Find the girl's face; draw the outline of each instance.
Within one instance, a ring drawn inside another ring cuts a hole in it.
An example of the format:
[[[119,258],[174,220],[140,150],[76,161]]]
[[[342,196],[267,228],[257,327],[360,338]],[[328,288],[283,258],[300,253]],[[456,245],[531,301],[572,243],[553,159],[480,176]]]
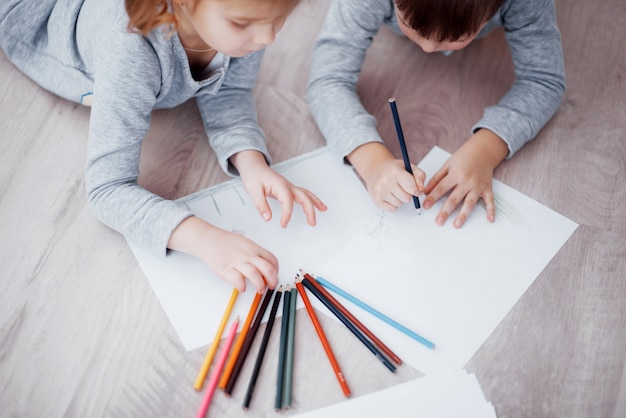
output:
[[[429,53],[440,51],[453,51],[463,49],[473,41],[480,31],[486,24],[488,22],[484,22],[476,33],[468,35],[456,41],[441,41],[425,38],[409,26],[406,22],[401,12],[396,7],[395,12],[398,20],[400,29],[407,37],[421,48],[424,52]]]
[[[259,50],[273,42],[277,33],[282,27],[295,2],[291,1],[259,0],[187,0],[179,3],[179,7],[183,14],[183,19],[179,19],[179,36],[194,44],[201,41],[211,48],[231,57],[241,57]]]

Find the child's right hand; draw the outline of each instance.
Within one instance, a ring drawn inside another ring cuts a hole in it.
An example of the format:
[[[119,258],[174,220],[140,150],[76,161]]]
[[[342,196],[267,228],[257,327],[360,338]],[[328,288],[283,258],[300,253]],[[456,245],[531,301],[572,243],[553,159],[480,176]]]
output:
[[[263,293],[266,287],[273,288],[278,284],[278,271],[279,267],[277,258],[271,253],[243,235],[227,231],[212,225],[195,216],[191,216],[183,221],[174,231],[168,243],[168,248],[196,256],[211,268],[213,272],[223,279],[231,283],[241,292],[246,291],[246,278],[250,281],[259,293]]]
[[[348,158],[351,163],[365,182],[368,191],[375,204],[382,209],[389,211],[395,211],[402,205],[412,200],[413,196],[419,196],[424,190],[425,173],[416,166],[412,165],[413,176],[405,170],[403,161],[395,158],[383,144],[374,142],[363,145],[352,152]]]

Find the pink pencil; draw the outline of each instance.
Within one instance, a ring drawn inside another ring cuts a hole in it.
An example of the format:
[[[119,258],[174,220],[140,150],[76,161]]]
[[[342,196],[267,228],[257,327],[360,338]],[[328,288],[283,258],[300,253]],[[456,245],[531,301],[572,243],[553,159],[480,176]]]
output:
[[[239,323],[239,316],[233,323],[225,342],[212,375],[207,386],[206,392],[200,407],[195,418],[203,418],[205,417],[211,400],[219,381],[220,375],[225,364],[237,331]]]

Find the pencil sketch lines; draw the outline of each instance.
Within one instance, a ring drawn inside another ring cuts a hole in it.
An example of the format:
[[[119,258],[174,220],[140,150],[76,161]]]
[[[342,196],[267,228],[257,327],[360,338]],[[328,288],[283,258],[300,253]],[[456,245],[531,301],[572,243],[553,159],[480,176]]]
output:
[[[222,215],[222,214],[220,210],[219,206],[213,194],[210,195],[210,196],[216,209],[216,210],[221,217]]]
[[[243,205],[247,204],[246,203],[244,199],[240,193],[239,192],[237,188],[234,188],[234,189],[240,200]]]
[[[514,225],[528,229],[530,227],[523,214],[516,206],[504,198],[497,194],[494,194],[494,199],[496,210],[496,220],[504,220]],[[486,207],[484,202],[481,197],[476,204],[486,210]]]
[[[362,225],[362,229],[366,236],[373,240],[375,247],[375,252],[381,252],[384,239],[389,238],[390,234],[390,228],[385,222],[385,212],[381,210],[373,214],[368,218],[367,223]]]

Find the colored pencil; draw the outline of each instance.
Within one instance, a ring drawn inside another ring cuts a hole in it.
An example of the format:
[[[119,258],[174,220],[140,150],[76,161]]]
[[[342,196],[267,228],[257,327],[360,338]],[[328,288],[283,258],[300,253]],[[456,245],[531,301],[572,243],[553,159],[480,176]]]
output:
[[[413,175],[413,173],[404,137],[396,105],[395,98],[390,98],[389,101],[396,130],[398,139],[400,146],[403,158],[406,171]],[[418,214],[421,214],[421,207],[419,199],[417,196],[413,195],[414,208],[418,210]]]
[[[267,323],[253,370],[249,383],[247,391],[244,398],[243,407],[244,409],[248,409],[256,384],[267,346],[275,320],[278,307],[282,294],[282,286],[280,286],[274,297],[274,301],[271,309],[269,318]]]
[[[292,394],[293,371],[294,361],[295,339],[296,303],[297,305],[297,290],[295,286],[291,288],[288,332],[287,351],[286,355],[285,368],[284,386],[283,403],[282,408],[291,408]]]
[[[345,315],[334,305],[329,300],[325,298],[319,290],[315,288],[307,278],[302,279],[303,285],[308,289],[333,313],[357,338],[382,362],[391,372],[395,372],[396,366],[388,359],[384,355],[376,346],[359,331],[353,323],[349,321]]]
[[[203,418],[205,417],[211,400],[219,381],[220,374],[226,362],[227,357],[235,337],[239,323],[239,316],[233,323],[224,344],[216,365],[210,378],[207,387],[203,400],[197,413],[196,418]]]
[[[194,390],[199,390],[201,389],[209,369],[220,342],[223,332],[239,293],[235,287],[232,292],[231,296],[216,333],[213,341],[206,355],[200,371],[199,372],[194,385]]]
[[[224,391],[227,396],[231,395],[240,372],[247,357],[250,348],[255,337],[265,312],[274,292],[274,289],[268,289],[265,293],[262,301],[253,323],[245,339],[241,350],[237,359],[233,370]]]
[[[376,310],[352,295],[324,279],[324,278],[317,276],[317,280],[321,285],[334,292],[360,307],[376,317],[402,332],[412,338],[431,349],[435,349],[435,344],[387,316]]]
[[[327,299],[336,306],[339,311],[349,320],[366,336],[383,352],[397,364],[402,364],[402,360],[362,323],[346,308],[322,286],[308,273],[303,273],[304,277]]]
[[[296,281],[296,287],[305,305],[305,307],[312,322],[333,369],[340,385],[345,396],[349,397],[351,393],[346,381],[323,330],[315,312],[310,302],[301,281]]]
[[[239,335],[236,341],[232,352],[229,358],[223,373],[220,379],[219,386],[220,389],[224,389],[233,370],[234,366],[249,330],[253,319],[263,294],[257,292],[251,304],[250,308]]]
[[[289,316],[289,308],[291,295],[289,285],[287,285],[283,298],[283,314],[281,324],[281,329],[278,361],[276,390],[275,403],[275,408],[277,411],[282,409],[283,390],[285,367],[285,359],[287,340]]]

